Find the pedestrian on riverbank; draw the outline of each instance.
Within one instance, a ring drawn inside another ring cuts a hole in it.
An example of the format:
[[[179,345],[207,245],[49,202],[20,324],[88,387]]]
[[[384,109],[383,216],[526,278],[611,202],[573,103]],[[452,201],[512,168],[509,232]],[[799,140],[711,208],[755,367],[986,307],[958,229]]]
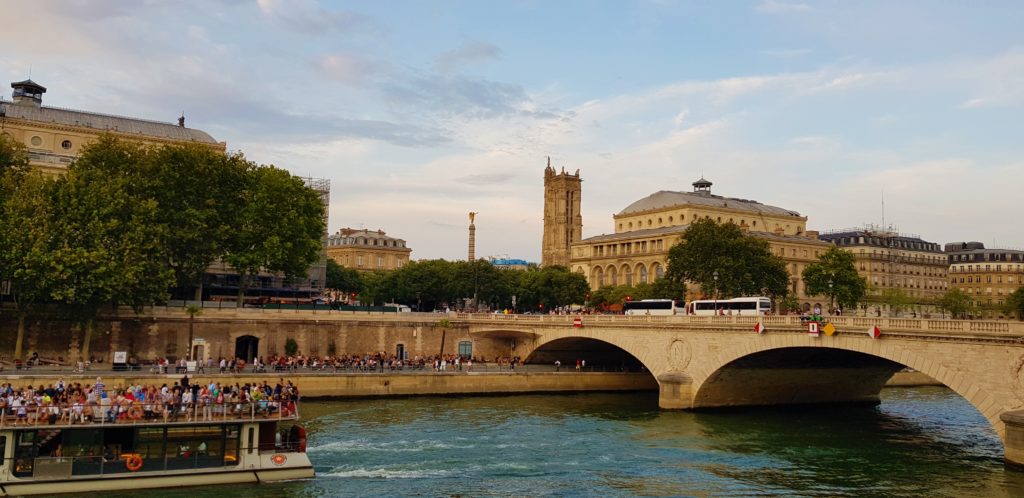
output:
[[[556,359],[554,363],[556,369],[556,373],[560,371],[561,364],[560,360],[558,360]]]

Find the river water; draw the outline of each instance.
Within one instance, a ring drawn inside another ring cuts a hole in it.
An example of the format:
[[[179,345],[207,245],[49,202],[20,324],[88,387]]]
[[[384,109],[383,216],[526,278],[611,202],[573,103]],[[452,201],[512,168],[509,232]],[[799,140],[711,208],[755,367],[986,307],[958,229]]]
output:
[[[945,387],[885,388],[882,405],[871,407],[764,409],[692,413],[659,411],[655,394],[530,395],[499,397],[433,397],[304,402],[303,421],[310,433],[309,454],[318,472],[314,480],[257,486],[229,486],[187,491],[192,497],[331,496],[807,496],[1024,496],[1024,474],[1003,469],[1001,442],[986,420],[966,401]],[[184,491],[145,492],[147,497],[184,496]]]

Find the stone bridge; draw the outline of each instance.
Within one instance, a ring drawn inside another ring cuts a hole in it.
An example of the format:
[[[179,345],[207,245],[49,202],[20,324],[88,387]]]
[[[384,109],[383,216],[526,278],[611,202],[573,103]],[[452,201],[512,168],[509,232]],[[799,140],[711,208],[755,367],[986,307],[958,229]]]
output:
[[[530,362],[545,363],[558,359],[571,369],[578,358],[594,361],[634,361],[653,374],[660,388],[659,403],[662,408],[681,409],[740,406],[856,402],[878,402],[880,390],[895,371],[908,367],[930,376],[964,397],[990,422],[1004,442],[1006,461],[1016,465],[1024,463],[1024,323],[860,317],[829,317],[835,334],[812,337],[798,316],[629,316],[584,315],[574,324],[575,316],[531,315],[458,315],[452,322],[465,325],[474,339],[507,341],[512,352]],[[881,334],[873,339],[867,331],[877,326]],[[760,334],[754,330],[758,322],[766,329]]]

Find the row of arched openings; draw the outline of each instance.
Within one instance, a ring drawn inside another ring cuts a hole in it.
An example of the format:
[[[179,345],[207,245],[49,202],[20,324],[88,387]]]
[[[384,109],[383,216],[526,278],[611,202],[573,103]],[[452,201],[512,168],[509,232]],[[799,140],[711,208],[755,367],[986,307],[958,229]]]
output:
[[[638,263],[634,265],[627,264],[623,264],[619,266],[613,265],[608,265],[604,267],[599,266],[592,269],[591,276],[591,280],[597,284],[597,287],[608,285],[634,285],[642,283],[651,283],[664,277],[664,266],[656,261],[648,266],[643,263]]]

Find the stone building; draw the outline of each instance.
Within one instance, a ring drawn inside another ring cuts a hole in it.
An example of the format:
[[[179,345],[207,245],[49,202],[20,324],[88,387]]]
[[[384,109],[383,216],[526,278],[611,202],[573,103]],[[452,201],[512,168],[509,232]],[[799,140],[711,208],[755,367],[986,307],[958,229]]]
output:
[[[200,130],[185,127],[185,117],[180,117],[177,124],[46,106],[42,106],[42,95],[46,92],[46,88],[30,80],[12,83],[13,92],[11,101],[0,99],[0,134],[5,134],[22,143],[28,148],[31,165],[39,170],[53,174],[61,174],[77,155],[83,146],[103,134],[110,134],[122,139],[133,140],[155,145],[194,143],[202,144],[221,152],[226,151],[226,143],[217,141],[208,134]]]
[[[1024,251],[1008,249],[986,248],[982,242],[955,242],[945,244],[945,252],[948,258],[949,269],[948,274],[950,288],[958,288],[970,295],[984,317],[998,317],[1004,314],[1002,309],[1009,294],[1024,286]]]
[[[593,290],[606,285],[633,285],[653,282],[662,277],[667,269],[669,249],[681,239],[689,223],[702,218],[709,218],[721,223],[732,222],[751,235],[766,240],[772,252],[784,260],[791,279],[790,291],[806,309],[822,305],[821,296],[807,296],[800,276],[804,268],[827,250],[830,244],[817,239],[817,232],[806,230],[807,218],[794,211],[749,200],[712,195],[710,181],[702,178],[693,183],[693,192],[660,191],[633,203],[613,216],[615,233],[596,236],[572,242],[568,257],[571,270],[584,274]],[[687,299],[703,297],[693,288]],[[546,191],[551,190],[547,179],[554,171],[546,171]],[[580,185],[565,184],[566,190]],[[550,230],[546,225],[545,234]]]
[[[544,176],[544,213],[541,266],[569,266],[570,247],[582,238],[582,218],[580,210],[581,200],[581,181],[578,169],[572,176],[563,170],[558,174],[551,166],[549,157]]]
[[[829,231],[821,235],[819,239],[830,242],[854,255],[857,272],[868,281],[869,286],[868,293],[862,306],[862,311],[888,312],[888,305],[883,302],[881,296],[888,289],[899,289],[911,299],[913,312],[931,312],[936,310],[936,302],[948,288],[946,277],[949,265],[941,247],[938,243],[928,242],[913,234],[902,234],[890,229],[869,225],[864,227]]]
[[[336,233],[328,237],[326,248],[327,256],[344,267],[362,271],[383,270],[391,270],[400,268],[409,262],[412,249],[405,246],[407,241],[387,236],[383,230],[368,230],[364,229],[342,228]]]

